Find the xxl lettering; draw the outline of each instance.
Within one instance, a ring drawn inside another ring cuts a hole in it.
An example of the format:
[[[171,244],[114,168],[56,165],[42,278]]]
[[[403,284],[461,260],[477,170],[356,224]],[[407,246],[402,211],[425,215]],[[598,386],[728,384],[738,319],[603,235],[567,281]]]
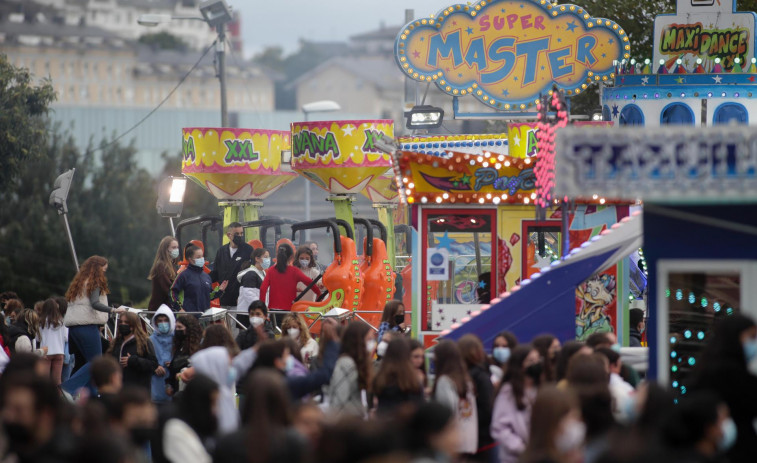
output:
[[[442,38],[441,34],[436,34],[431,36],[429,45],[428,64],[431,66],[437,66],[437,59],[440,55],[441,58],[448,58],[451,53],[453,60],[453,65],[456,67],[462,64],[463,60],[461,48],[460,31],[455,31],[455,32],[448,34],[446,38]]]
[[[536,78],[536,72],[538,61],[538,55],[541,51],[548,50],[550,41],[549,37],[528,42],[518,43],[516,49],[517,56],[521,56],[525,55],[526,59],[523,80],[521,85],[527,85],[533,83]]]
[[[193,137],[189,136],[187,140],[182,140],[182,152],[184,161],[190,160],[193,162],[195,161],[196,157],[194,142]]]
[[[254,151],[254,146],[251,140],[233,140],[224,140],[227,150],[225,157],[225,162],[228,163],[240,162],[244,163],[256,161],[260,158],[259,152]]]
[[[516,56],[511,50],[501,50],[504,48],[512,48],[515,44],[515,38],[505,37],[495,40],[489,49],[488,54],[490,62],[495,62],[504,61],[502,67],[495,71],[481,74],[481,80],[483,84],[492,84],[506,78],[514,68]]]
[[[368,129],[364,131],[366,139],[362,148],[362,152],[375,153],[383,153],[383,151],[376,147],[375,143],[383,138],[385,134],[382,132],[375,130]]]
[[[593,54],[593,50],[597,43],[596,37],[590,35],[586,35],[578,39],[576,61],[584,64],[588,67],[590,67],[596,63],[597,59]]]

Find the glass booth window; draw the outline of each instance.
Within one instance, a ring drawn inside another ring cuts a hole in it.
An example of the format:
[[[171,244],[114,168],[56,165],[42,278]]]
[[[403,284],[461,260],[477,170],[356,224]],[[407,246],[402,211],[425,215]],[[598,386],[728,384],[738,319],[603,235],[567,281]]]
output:
[[[672,125],[694,125],[694,114],[691,108],[687,105],[680,103],[673,103],[664,108],[661,117],[661,124]]]
[[[619,122],[620,125],[637,126],[644,126],[644,118],[643,114],[641,110],[638,106],[631,104],[624,106],[620,113]]]
[[[748,113],[743,105],[735,103],[725,103],[716,108],[713,119],[713,124],[728,124],[732,123],[741,124],[748,124]]]
[[[687,378],[696,366],[702,351],[710,337],[714,322],[719,318],[739,312],[740,302],[740,288],[741,278],[739,272],[704,272],[700,273],[686,272],[669,272],[668,287],[665,292],[669,313],[668,351],[669,359],[669,384],[679,396],[687,394]]]

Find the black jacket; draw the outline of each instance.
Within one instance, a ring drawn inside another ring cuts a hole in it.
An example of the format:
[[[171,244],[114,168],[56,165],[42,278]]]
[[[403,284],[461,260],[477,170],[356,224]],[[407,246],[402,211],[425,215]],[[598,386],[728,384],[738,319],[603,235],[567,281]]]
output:
[[[34,338],[29,332],[28,325],[24,319],[20,319],[15,321],[12,325],[8,326],[7,333],[7,338],[4,340],[11,353],[15,353],[15,346],[18,339],[23,336],[28,337],[32,342],[32,346],[34,346]]]
[[[127,365],[123,370],[123,385],[134,385],[143,387],[149,391],[151,388],[151,379],[158,366],[157,360],[152,343],[148,338],[147,345],[147,352],[140,356],[137,351],[137,346],[136,339],[132,338],[125,343],[122,351],[121,346],[121,340],[114,345],[111,354],[119,361],[120,357],[129,355],[129,359]]]
[[[478,417],[478,448],[480,449],[493,443],[494,441],[490,434],[490,429],[494,400],[494,389],[490,377],[489,371],[483,365],[470,367],[469,372],[476,391],[476,402]]]
[[[236,339],[236,341],[241,351],[254,346],[258,341],[258,335],[256,330],[252,326],[244,331],[239,333]],[[264,330],[268,337],[268,339],[275,339],[275,334],[273,326],[269,320],[264,321]]]
[[[215,258],[210,276],[213,282],[221,283],[228,280],[228,285],[220,298],[220,304],[223,306],[237,306],[240,284],[237,278],[242,262],[250,260],[253,249],[249,244],[244,243],[236,249],[233,258],[230,253],[230,245],[226,244],[218,250]]]
[[[630,329],[629,330],[629,347],[642,347],[641,341],[642,337],[642,335],[637,329],[633,328],[632,328]]]

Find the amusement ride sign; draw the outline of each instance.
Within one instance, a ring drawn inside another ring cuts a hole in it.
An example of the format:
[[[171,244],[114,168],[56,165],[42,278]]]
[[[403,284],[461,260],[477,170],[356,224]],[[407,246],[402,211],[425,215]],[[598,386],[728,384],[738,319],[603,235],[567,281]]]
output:
[[[738,57],[742,67],[754,57],[755,31],[755,23],[757,16],[752,12],[736,12],[736,0],[677,0],[677,13],[673,15],[658,15],[655,20],[655,33],[654,62],[658,64],[661,59],[666,61],[667,67],[671,67],[679,58],[688,70],[696,66],[697,59],[701,59],[703,67],[708,71],[712,69],[716,59],[720,59],[722,67],[727,71],[731,70]]]
[[[581,7],[574,5],[557,5],[547,0],[483,0],[468,5],[458,4],[446,8],[430,18],[415,20],[402,28],[395,42],[395,57],[399,66],[408,77],[421,82],[434,82],[443,91],[454,96],[472,95],[488,106],[498,109],[524,109],[535,104],[540,94],[549,92],[555,84],[570,95],[580,93],[593,81],[605,81],[614,77],[614,62],[631,56],[628,35],[613,21],[593,17]]]

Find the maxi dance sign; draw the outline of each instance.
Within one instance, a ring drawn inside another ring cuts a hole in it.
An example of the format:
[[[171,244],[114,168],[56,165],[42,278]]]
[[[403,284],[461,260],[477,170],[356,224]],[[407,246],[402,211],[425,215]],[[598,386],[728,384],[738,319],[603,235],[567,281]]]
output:
[[[453,5],[428,18],[415,20],[402,28],[395,42],[395,58],[400,68],[408,77],[421,82],[433,82],[443,91],[454,96],[472,95],[488,106],[498,109],[525,109],[534,105],[540,94],[547,93],[556,85],[570,95],[580,93],[592,82],[613,79],[614,62],[631,56],[628,36],[620,26],[611,20],[594,18],[584,8],[574,5],[557,5],[547,0],[483,0],[474,3]]]
[[[601,128],[570,127],[557,130],[556,149],[556,173],[555,196],[579,199],[597,195],[613,200],[632,200],[712,203],[757,202],[757,131],[746,126],[683,127],[682,126],[656,128],[618,128],[610,130]]]

